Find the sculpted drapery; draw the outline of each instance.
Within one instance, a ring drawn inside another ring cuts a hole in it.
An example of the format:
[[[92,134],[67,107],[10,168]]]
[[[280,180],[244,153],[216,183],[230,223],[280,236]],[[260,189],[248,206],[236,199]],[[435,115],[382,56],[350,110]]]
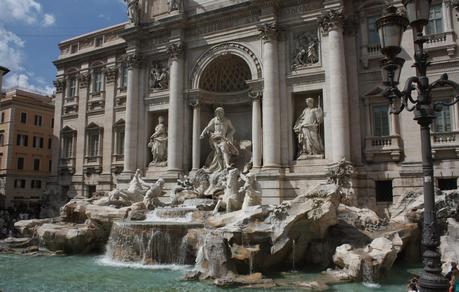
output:
[[[298,137],[298,142],[300,146],[299,157],[300,158],[307,156],[321,155],[324,154],[324,148],[322,139],[320,135],[320,127],[323,122],[323,113],[320,107],[314,108],[314,100],[311,98],[307,98],[306,101],[307,106],[302,113],[295,124],[294,131]]]

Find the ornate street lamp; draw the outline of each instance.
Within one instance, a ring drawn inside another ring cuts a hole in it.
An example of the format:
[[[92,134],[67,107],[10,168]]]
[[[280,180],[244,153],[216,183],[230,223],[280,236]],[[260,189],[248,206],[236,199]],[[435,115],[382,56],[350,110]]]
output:
[[[424,51],[423,47],[426,40],[423,34],[423,29],[428,22],[431,0],[404,0],[403,3],[406,9],[407,20],[403,12],[392,6],[386,8],[385,15],[376,22],[380,37],[382,52],[386,58],[382,61],[383,83],[385,87],[384,95],[391,102],[391,113],[398,114],[404,110],[413,111],[415,119],[420,126],[421,134],[424,201],[424,215],[422,243],[425,249],[423,256],[424,270],[420,279],[421,292],[434,291],[448,291],[449,283],[441,274],[441,256],[438,250],[440,239],[436,220],[432,153],[431,146],[430,127],[435,117],[435,112],[441,111],[443,107],[452,105],[459,102],[459,84],[449,80],[446,73],[440,79],[430,84],[426,75],[429,64],[428,60],[429,56]],[[415,50],[415,65],[417,72],[416,76],[408,78],[403,90],[398,89],[400,73],[404,63],[403,59],[396,56],[402,51],[400,46],[403,33],[407,27],[408,21],[413,30]],[[432,90],[441,87],[451,87],[455,93],[455,100],[451,103],[432,103]],[[413,91],[417,91],[417,96],[413,97]]]

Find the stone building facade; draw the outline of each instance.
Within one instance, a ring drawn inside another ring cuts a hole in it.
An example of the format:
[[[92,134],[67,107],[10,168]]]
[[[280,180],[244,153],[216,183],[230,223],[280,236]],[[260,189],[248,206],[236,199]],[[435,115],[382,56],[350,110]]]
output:
[[[54,106],[50,97],[18,89],[8,90],[5,95],[0,95],[0,209],[13,207],[32,210],[39,207],[42,199],[42,194],[45,190],[48,178],[52,169],[52,146],[59,141],[53,136],[54,118]]]
[[[275,203],[294,196],[324,180],[329,166],[345,157],[355,168],[353,187],[357,204],[381,210],[405,191],[419,189],[422,185],[419,129],[410,112],[397,116],[388,114],[388,103],[382,96],[380,63],[381,55],[374,21],[381,16],[385,2],[380,0],[340,1],[262,0],[198,0],[192,1],[130,0],[128,10],[128,22],[67,40],[59,44],[61,55],[55,63],[57,68],[56,125],[55,134],[60,136],[61,144],[53,150],[61,155],[54,167],[62,192],[89,195],[96,191],[109,191],[115,184],[127,182],[137,169],[143,170],[147,179],[164,178],[171,183],[181,174],[202,168],[211,149],[207,139],[201,139],[201,132],[211,119],[216,108],[223,107],[236,132],[234,139],[241,145],[250,145],[251,160],[265,203]],[[432,57],[431,77],[436,78],[446,71],[454,81],[459,79],[456,33],[459,29],[457,6],[450,0],[435,0],[433,4],[431,21],[427,29],[427,49]],[[432,137],[436,175],[441,188],[456,188],[459,175],[459,110],[458,105],[441,113],[434,126]],[[166,130],[167,150],[166,161],[154,161],[151,150],[160,115]],[[312,131],[294,130],[305,108],[307,98],[316,118]],[[407,58],[413,55],[411,30],[404,35],[403,53]],[[402,72],[402,82],[415,73],[408,61]],[[452,99],[452,92],[438,91],[433,94],[437,100]]]

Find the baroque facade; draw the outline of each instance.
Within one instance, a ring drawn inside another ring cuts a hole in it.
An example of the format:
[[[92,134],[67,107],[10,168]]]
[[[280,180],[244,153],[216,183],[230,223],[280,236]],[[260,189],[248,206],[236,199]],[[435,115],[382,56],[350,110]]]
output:
[[[54,166],[56,182],[63,192],[88,196],[97,191],[109,191],[117,184],[127,183],[138,168],[144,172],[147,180],[163,178],[170,184],[182,174],[197,170],[206,165],[210,152],[249,149],[249,160],[257,179],[264,203],[276,203],[293,197],[324,180],[329,166],[344,158],[352,163],[355,169],[353,188],[357,204],[380,210],[395,200],[403,192],[420,189],[422,185],[422,170],[418,127],[410,112],[395,116],[389,114],[388,102],[382,97],[380,62],[381,56],[375,22],[387,1],[375,0],[346,1],[260,0],[198,0],[194,1],[132,0],[128,2],[128,22],[67,40],[59,44],[60,56],[57,62],[55,133],[62,142],[53,150],[61,156]],[[453,16],[457,11],[451,0],[433,1],[431,20],[427,28],[428,38],[427,49],[433,58],[429,75],[435,77],[445,72],[454,80],[459,79],[456,34],[459,24]],[[444,110],[436,120],[432,137],[438,186],[442,188],[456,188],[459,175],[459,107]],[[212,119],[217,108],[221,108],[234,129],[230,141],[214,143],[202,131]],[[404,40],[403,53],[412,57],[411,32],[407,31]],[[433,94],[437,100],[453,99],[452,92],[438,91]],[[403,69],[401,82],[415,72],[407,63]],[[393,2],[401,7],[401,1]]]

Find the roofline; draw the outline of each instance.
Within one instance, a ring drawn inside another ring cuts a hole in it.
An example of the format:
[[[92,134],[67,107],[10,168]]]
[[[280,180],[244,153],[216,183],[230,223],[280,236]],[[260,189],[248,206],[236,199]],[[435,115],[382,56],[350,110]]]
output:
[[[60,46],[73,41],[90,36],[99,34],[100,33],[106,31],[112,30],[112,29],[120,27],[120,28],[125,26],[129,22],[125,22],[117,24],[107,27],[94,31],[76,36],[66,40],[62,41],[58,44]]]
[[[7,68],[2,66],[0,66],[0,70],[2,73],[2,75],[5,75],[11,71]]]

